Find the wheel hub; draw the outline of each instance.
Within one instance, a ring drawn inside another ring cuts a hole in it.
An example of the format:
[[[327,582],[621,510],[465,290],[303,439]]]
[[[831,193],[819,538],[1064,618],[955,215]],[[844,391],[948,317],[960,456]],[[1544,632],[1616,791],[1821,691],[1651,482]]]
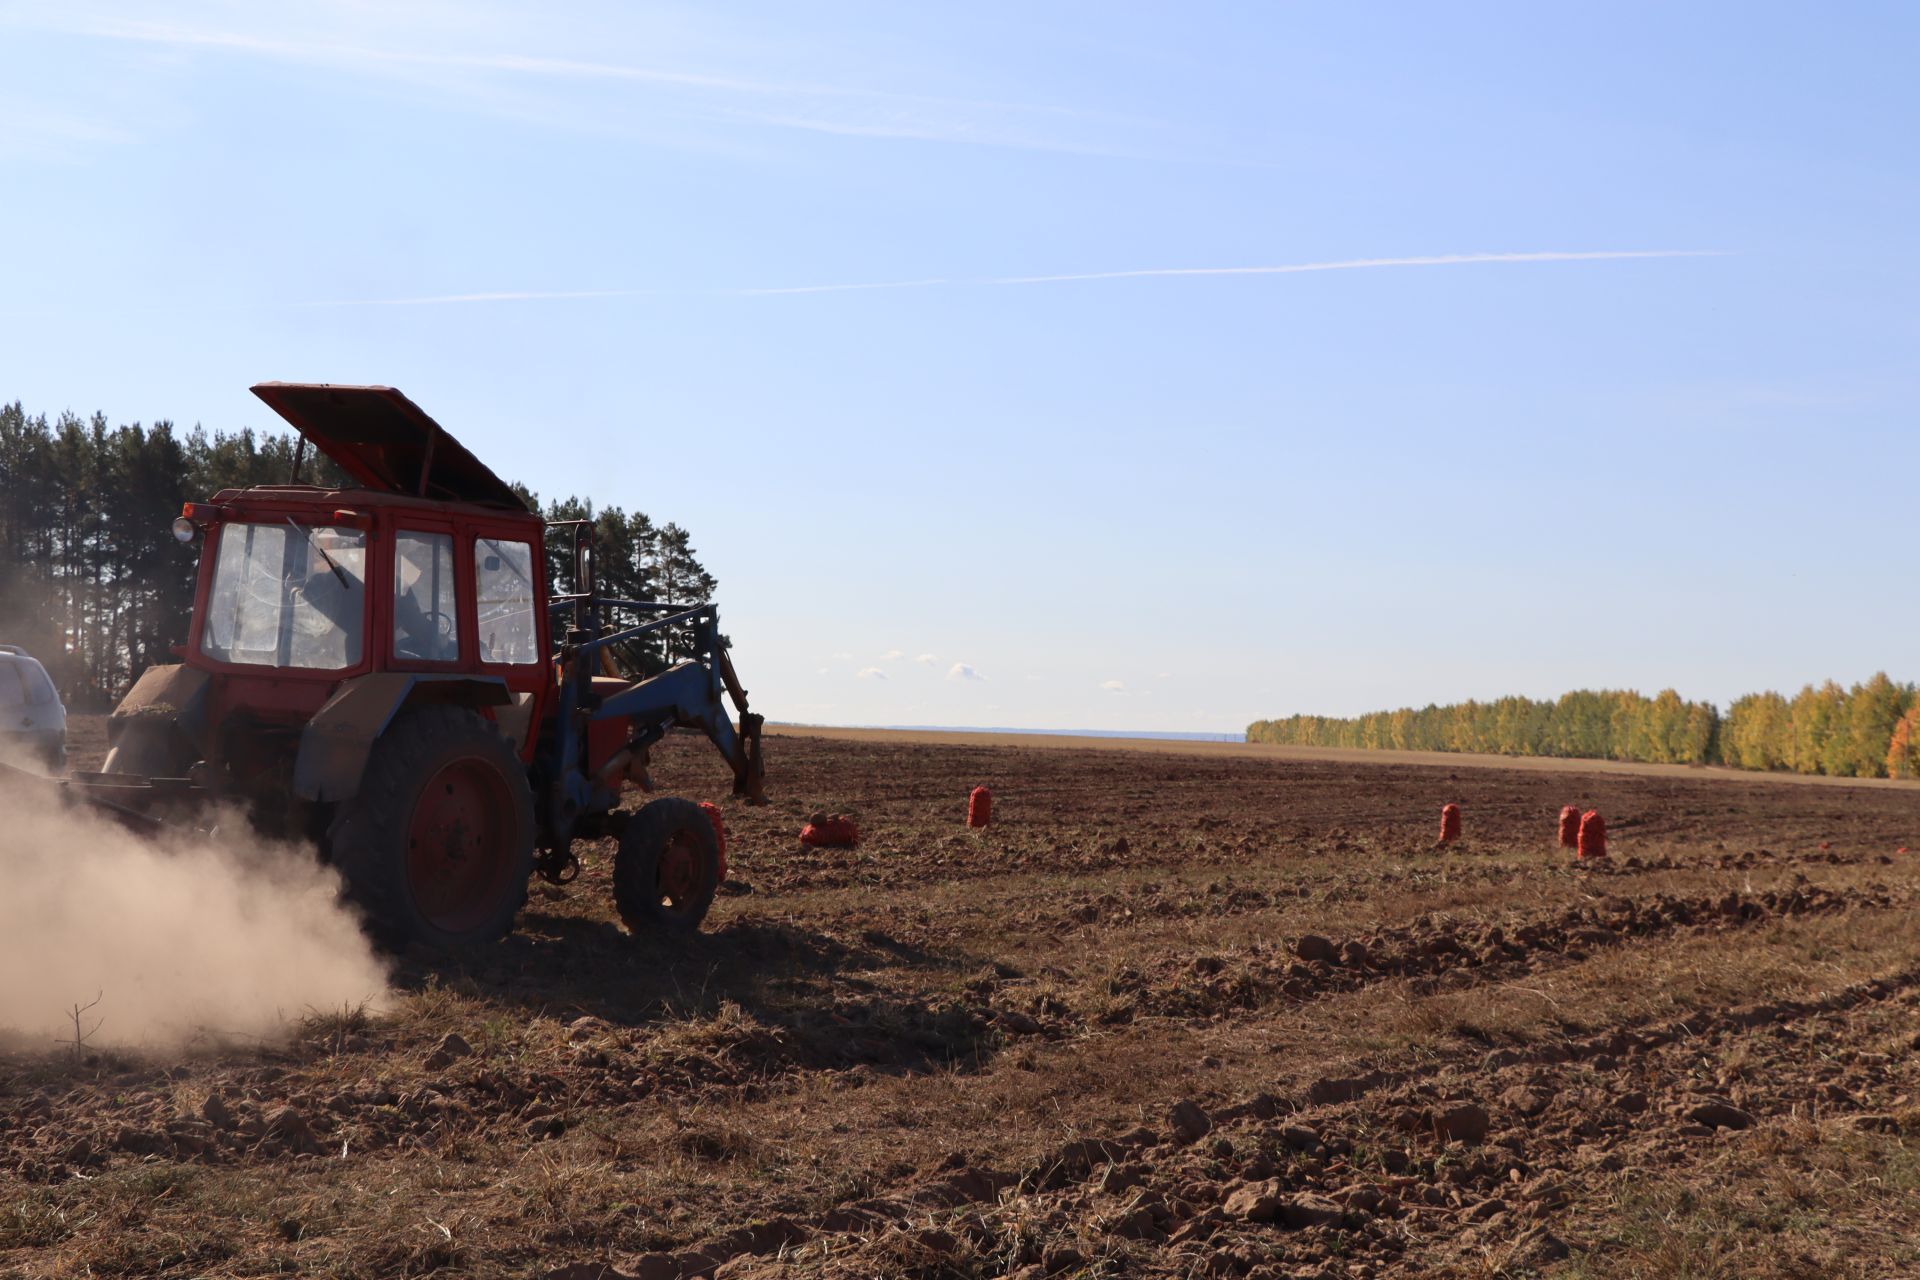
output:
[[[504,882],[511,863],[510,832],[513,825],[502,781],[483,762],[467,759],[450,762],[428,780],[416,802],[408,834],[407,877],[416,910],[436,927],[458,933],[485,921],[511,886]]]
[[[690,902],[698,891],[699,871],[697,854],[692,841],[685,832],[675,834],[662,851],[658,866],[657,882],[663,901],[672,906],[681,907]]]

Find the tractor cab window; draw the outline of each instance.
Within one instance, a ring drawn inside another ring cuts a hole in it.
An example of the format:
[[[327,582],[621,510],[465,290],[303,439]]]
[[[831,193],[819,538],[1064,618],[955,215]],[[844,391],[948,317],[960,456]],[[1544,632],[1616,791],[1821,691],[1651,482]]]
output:
[[[394,656],[401,659],[434,662],[451,662],[459,659],[460,639],[458,630],[453,543],[451,535],[403,531],[396,536],[394,568]]]
[[[290,519],[279,523],[228,523],[221,527],[211,589],[202,625],[201,652],[219,661],[286,668],[339,669],[356,665],[361,657],[366,534],[352,529],[298,524]]]
[[[528,543],[479,538],[474,547],[477,616],[481,660],[494,663],[531,664],[538,662],[532,551]]]

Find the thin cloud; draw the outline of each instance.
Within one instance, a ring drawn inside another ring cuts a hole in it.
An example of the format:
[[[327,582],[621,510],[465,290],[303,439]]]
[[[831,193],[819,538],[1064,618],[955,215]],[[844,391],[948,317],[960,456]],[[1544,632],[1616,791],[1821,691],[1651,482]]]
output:
[[[962,662],[956,662],[949,670],[947,676],[948,680],[965,681],[975,681],[984,682],[986,678],[982,675],[970,664]]]
[[[1087,273],[995,278],[981,282],[997,285],[1016,285],[1140,278],[1273,275],[1402,267],[1532,263],[1725,256],[1724,250],[1605,250],[1454,254],[1407,257],[1350,259],[1313,263],[1211,268],[1156,268]]]
[[[969,287],[1010,287],[1158,278],[1253,277],[1398,268],[1503,264],[1507,265],[1714,257],[1728,256],[1724,250],[1658,249],[1458,254],[1336,260],[1323,262],[1222,267],[1153,268],[1084,273],[970,278],[933,277],[898,281],[755,287],[677,289],[623,289],[483,292],[380,299],[353,299],[303,304],[320,307],[450,305],[476,303],[688,297],[764,297],[839,292]]]
[[[1104,691],[1117,694],[1126,692],[1126,686],[1122,680],[1113,679],[1102,682],[1099,687]]]
[[[307,62],[431,67],[504,73],[554,79],[623,81],[770,98],[811,98],[847,103],[909,104],[917,107],[986,110],[1091,122],[1150,123],[1140,118],[1053,104],[922,94],[810,80],[770,79],[692,72],[588,59],[508,53],[479,53],[391,48],[326,40],[295,39],[132,18],[105,18],[68,25],[56,20],[45,26],[87,37],[177,48],[199,48]],[[868,127],[831,120],[797,120],[790,123],[796,128],[868,133],[878,136],[924,136],[913,123],[892,119]],[[786,123],[772,116],[753,116],[768,123]]]
[[[885,662],[898,661],[904,657],[903,651],[898,649],[892,649],[881,655],[878,661]]]
[[[937,655],[930,653],[922,653],[916,657],[915,661],[920,664],[925,665],[934,665],[937,661]]]
[[[514,52],[468,51],[446,48],[485,23],[417,25],[406,45],[350,39],[310,38],[306,31],[147,19],[139,14],[74,17],[58,5],[42,4],[0,19],[0,24],[33,27],[89,38],[199,54],[267,60],[395,80],[485,109],[599,131],[611,116],[603,104],[570,103],[567,91],[614,85],[644,96],[630,104],[637,119],[656,122],[667,114],[685,120],[886,141],[927,142],[1107,156],[1131,156],[1099,135],[1133,137],[1160,127],[1154,122],[1066,105],[930,95],[814,78],[770,78]],[[499,34],[523,44],[553,36],[551,30],[529,27]],[[583,35],[603,45],[623,43],[615,30]],[[661,96],[671,97],[672,112],[660,111]]]
[[[348,299],[295,304],[308,307],[403,307],[465,304],[655,298],[734,297],[741,298],[912,289],[970,282],[933,278],[890,282],[830,284],[795,286],[690,289],[641,288],[633,289],[499,291],[373,299]]]
[[[394,307],[537,301],[559,301],[666,296],[669,291],[647,290],[584,290],[578,291],[510,291],[379,299],[355,299],[303,304],[314,307],[350,307],[363,306]]]
[[[877,667],[865,667],[858,672],[859,678],[868,679],[887,680],[887,675],[883,670]]]

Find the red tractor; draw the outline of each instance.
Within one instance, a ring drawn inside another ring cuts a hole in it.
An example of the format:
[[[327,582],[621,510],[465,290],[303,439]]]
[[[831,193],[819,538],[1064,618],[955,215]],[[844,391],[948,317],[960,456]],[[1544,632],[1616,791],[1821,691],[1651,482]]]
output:
[[[561,883],[578,873],[575,837],[617,834],[614,886],[619,913],[632,930],[696,931],[717,889],[721,865],[714,826],[694,802],[662,797],[631,814],[615,812],[626,782],[647,782],[648,749],[674,727],[701,728],[731,764],[734,795],[763,802],[762,717],[749,713],[712,605],[609,599],[596,590],[590,525],[563,522],[576,591],[554,595],[549,586],[546,521],[412,402],[393,388],[267,383],[251,389],[301,433],[292,483],[225,491],[186,506],[173,531],[182,542],[203,541],[193,615],[177,664],[147,669],[113,713],[104,772],[67,778],[68,791],[148,823],[215,800],[242,805],[262,832],[315,842],[382,938],[454,947],[509,932],[534,872]],[[332,460],[356,487],[335,489],[298,482],[308,443]]]

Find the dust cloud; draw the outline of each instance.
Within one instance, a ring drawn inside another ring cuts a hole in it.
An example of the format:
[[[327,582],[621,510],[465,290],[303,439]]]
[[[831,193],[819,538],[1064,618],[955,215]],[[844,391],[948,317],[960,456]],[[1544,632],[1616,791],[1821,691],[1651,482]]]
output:
[[[338,879],[304,850],[183,832],[152,840],[38,786],[0,785],[0,1046],[51,1049],[75,1036],[71,1007],[99,1000],[81,1019],[87,1046],[163,1050],[278,1037],[309,1014],[365,1005],[376,1012],[387,991],[386,970],[337,896]]]

